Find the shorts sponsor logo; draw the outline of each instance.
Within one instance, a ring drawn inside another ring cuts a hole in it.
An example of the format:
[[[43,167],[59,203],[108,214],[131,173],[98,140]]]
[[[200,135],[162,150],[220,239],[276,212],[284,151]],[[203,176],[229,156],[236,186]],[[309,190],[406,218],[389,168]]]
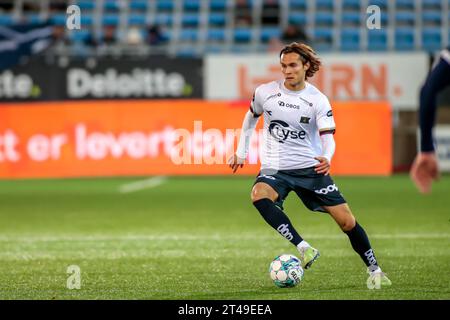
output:
[[[289,231],[288,224],[281,224],[277,229],[278,232],[284,237],[288,240],[291,241],[293,238],[293,236],[291,232]]]
[[[333,116],[332,111],[333,110],[329,110],[327,113],[328,118],[329,117],[332,117]]]
[[[276,180],[276,178],[272,176],[267,175],[263,174],[265,175],[260,175],[256,178],[265,178],[273,180]]]
[[[331,192],[338,191],[338,187],[334,184],[333,184],[318,190],[314,190],[315,193],[320,194],[327,194]]]

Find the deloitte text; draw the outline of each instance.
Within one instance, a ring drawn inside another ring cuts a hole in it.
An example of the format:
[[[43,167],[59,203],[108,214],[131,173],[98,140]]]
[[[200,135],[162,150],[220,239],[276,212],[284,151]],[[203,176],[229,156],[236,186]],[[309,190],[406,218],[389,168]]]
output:
[[[129,73],[118,73],[118,71],[112,68],[108,68],[104,73],[97,73],[91,74],[88,70],[77,68],[71,68],[67,74],[67,93],[69,98],[82,98],[91,96],[97,98],[113,98],[118,97],[122,98],[153,97],[183,97],[191,94],[192,88],[186,82],[182,74],[176,72],[168,73],[165,70],[159,69],[154,70],[135,68]]]
[[[24,98],[22,99],[31,98],[37,98],[40,94],[40,88],[33,84],[33,80],[28,74],[15,74],[10,71],[5,71],[0,74],[0,98],[12,99],[15,98]]]

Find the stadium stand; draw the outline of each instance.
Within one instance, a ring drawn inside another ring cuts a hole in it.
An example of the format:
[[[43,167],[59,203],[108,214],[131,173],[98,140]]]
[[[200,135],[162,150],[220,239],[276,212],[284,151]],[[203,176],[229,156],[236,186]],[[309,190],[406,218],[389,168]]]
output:
[[[165,40],[158,44],[158,51],[148,47],[146,53],[159,52],[167,52],[175,55],[191,53],[200,55],[206,52],[255,52],[265,48],[272,38],[280,38],[286,27],[290,24],[299,26],[305,30],[313,45],[320,51],[336,50],[349,51],[365,51],[420,50],[432,52],[449,45],[450,0],[399,0],[395,1],[381,0],[280,0],[276,1],[262,0],[100,0],[93,1],[81,0],[44,0],[39,2],[28,0],[3,0],[0,6],[0,24],[5,26],[20,23],[41,23],[47,21],[58,26],[64,26],[66,21],[66,13],[64,9],[73,4],[80,6],[82,30],[65,31],[68,46],[75,43],[81,45],[89,38],[95,38],[100,35],[105,26],[114,26],[117,30],[117,45],[123,47],[125,36],[131,29],[141,34],[142,39],[146,39],[149,26],[159,26]],[[381,11],[381,30],[370,30],[365,26],[368,15],[366,8],[370,5],[377,5]],[[248,20],[239,20],[235,18],[242,14],[247,15]],[[94,49],[86,42],[86,50]],[[248,11],[240,11],[245,7]]]

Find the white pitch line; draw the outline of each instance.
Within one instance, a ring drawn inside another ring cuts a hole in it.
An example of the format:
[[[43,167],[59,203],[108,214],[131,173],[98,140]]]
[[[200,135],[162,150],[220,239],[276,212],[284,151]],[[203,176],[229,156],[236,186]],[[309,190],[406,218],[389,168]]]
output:
[[[145,189],[154,188],[161,185],[167,181],[167,177],[161,176],[156,176],[158,177],[153,177],[148,179],[137,181],[121,185],[119,188],[119,192],[122,193],[127,193],[139,191]]]
[[[177,235],[162,234],[152,235],[139,234],[139,235],[96,235],[80,236],[76,235],[58,236],[47,235],[39,236],[12,236],[0,235],[0,242],[31,242],[72,241],[158,241],[237,241],[254,240],[258,241],[267,240],[274,240],[273,236],[244,235],[230,234],[224,235],[220,234],[202,235],[185,234]],[[394,234],[376,234],[370,235],[370,238],[377,239],[450,239],[450,234],[442,233],[398,233]],[[333,240],[346,239],[345,235],[341,234],[329,235],[331,234],[316,234],[309,235],[305,238],[312,239]]]

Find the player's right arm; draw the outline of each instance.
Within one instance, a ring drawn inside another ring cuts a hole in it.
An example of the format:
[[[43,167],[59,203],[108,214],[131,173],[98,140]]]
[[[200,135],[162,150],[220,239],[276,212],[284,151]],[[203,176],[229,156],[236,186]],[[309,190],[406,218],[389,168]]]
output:
[[[263,112],[263,108],[261,99],[258,88],[257,88],[254,93],[250,108],[245,115],[242,126],[242,129],[237,149],[235,153],[232,157],[228,162],[230,167],[233,171],[234,174],[239,167],[243,167],[246,158],[247,158],[251,137],[256,126],[260,116]]]

